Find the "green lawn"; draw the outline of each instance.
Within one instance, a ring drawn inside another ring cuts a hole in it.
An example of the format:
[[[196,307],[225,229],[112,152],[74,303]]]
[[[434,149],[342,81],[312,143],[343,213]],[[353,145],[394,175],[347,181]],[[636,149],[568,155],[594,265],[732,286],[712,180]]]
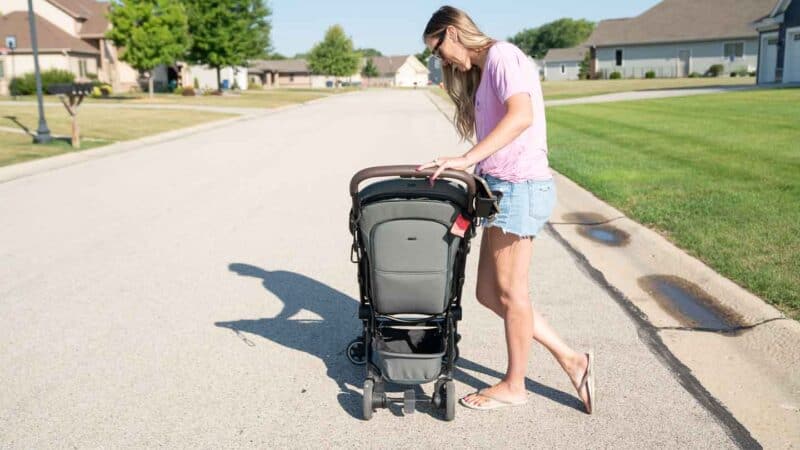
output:
[[[545,100],[554,100],[583,97],[621,92],[661,89],[692,88],[719,86],[750,86],[755,84],[755,77],[719,77],[715,78],[686,78],[664,79],[635,79],[613,80],[588,80],[566,81],[542,81],[543,96]],[[437,87],[430,87],[432,91],[448,101],[449,99],[445,91]]]
[[[648,79],[598,80],[552,81],[542,81],[542,89],[545,100],[552,100],[582,97],[620,92],[661,89],[692,88],[720,86],[749,86],[755,84],[755,77],[716,77],[714,78],[682,78]]]
[[[81,150],[120,141],[134,139],[162,132],[233,116],[228,114],[181,110],[81,108],[78,115],[81,134]],[[63,142],[57,142],[44,146],[32,143],[30,136],[0,130],[0,166],[71,151],[72,147]],[[38,125],[38,115],[35,105],[21,106],[0,106],[0,127],[10,128],[36,130]],[[52,135],[71,136],[71,120],[63,106],[47,106],[44,111]]]
[[[119,94],[108,98],[86,98],[86,103],[158,104],[174,104],[264,108],[273,108],[291,104],[300,103],[351,91],[359,88],[346,87],[337,89],[286,88],[266,89],[255,89],[218,96],[212,95],[184,96],[166,93],[157,93],[150,99],[146,93]],[[26,101],[36,101],[36,96],[20,96],[17,100]],[[60,102],[56,96],[45,96],[45,102]],[[8,96],[5,100],[12,100]]]
[[[716,270],[773,304],[795,319],[800,319],[800,141],[800,89],[777,89],[655,100],[555,107],[548,108],[548,137],[553,167],[636,220],[657,230]]]

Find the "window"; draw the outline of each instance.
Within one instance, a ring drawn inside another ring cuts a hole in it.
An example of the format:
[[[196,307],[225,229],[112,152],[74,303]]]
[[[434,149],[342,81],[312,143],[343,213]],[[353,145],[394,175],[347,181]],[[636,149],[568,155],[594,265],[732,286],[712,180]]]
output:
[[[289,82],[293,82],[294,80],[294,76],[295,75],[291,74],[289,76]]]
[[[795,33],[797,34],[794,34],[793,40],[796,41],[800,41],[800,33]]]
[[[616,66],[622,66],[623,62],[623,50],[621,49],[617,49],[616,52],[615,56],[616,62]]]
[[[733,61],[737,58],[743,58],[744,43],[738,42],[740,43],[724,43],[724,57],[728,60]]]
[[[563,63],[560,67],[561,71],[561,74],[565,74],[566,72],[566,68],[564,64]]]
[[[767,45],[777,45],[778,41],[778,39],[776,38],[771,38],[773,39],[769,39],[768,38]]]

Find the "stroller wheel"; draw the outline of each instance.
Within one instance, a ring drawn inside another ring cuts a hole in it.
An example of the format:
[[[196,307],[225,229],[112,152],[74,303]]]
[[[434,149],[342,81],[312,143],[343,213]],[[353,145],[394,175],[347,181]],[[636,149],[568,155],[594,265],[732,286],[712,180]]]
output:
[[[366,363],[365,358],[365,347],[364,342],[362,337],[358,337],[350,342],[347,347],[346,352],[347,357],[353,364],[358,365],[363,365]]]
[[[362,404],[363,412],[363,416],[365,420],[370,420],[372,417],[374,409],[373,408],[373,393],[374,383],[372,379],[368,379],[364,381],[363,399]]]
[[[445,403],[445,420],[450,421],[454,420],[455,416],[455,410],[456,396],[455,385],[454,381],[450,380],[444,384],[444,389],[445,393],[444,397]]]

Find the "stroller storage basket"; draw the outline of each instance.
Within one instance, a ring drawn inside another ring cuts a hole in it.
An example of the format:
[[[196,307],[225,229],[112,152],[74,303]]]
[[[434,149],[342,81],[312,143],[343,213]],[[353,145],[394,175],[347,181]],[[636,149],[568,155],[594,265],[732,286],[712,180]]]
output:
[[[384,327],[375,337],[374,344],[376,364],[386,379],[392,382],[400,384],[421,384],[437,379],[441,372],[443,358],[446,352],[446,347],[443,333],[439,328],[417,327]]]

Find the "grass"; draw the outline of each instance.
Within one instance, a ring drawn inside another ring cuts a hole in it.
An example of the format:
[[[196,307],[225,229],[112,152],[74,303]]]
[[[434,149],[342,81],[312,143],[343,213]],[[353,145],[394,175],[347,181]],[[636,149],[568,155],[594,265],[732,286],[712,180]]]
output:
[[[344,87],[337,90],[329,89],[294,88],[254,89],[223,95],[209,95],[185,96],[168,93],[156,93],[152,99],[145,93],[132,93],[115,95],[109,98],[85,98],[86,103],[154,104],[170,104],[237,107],[266,108],[274,108],[309,101],[355,90],[359,88]],[[16,98],[21,101],[36,101],[36,96],[21,96]],[[58,98],[54,96],[45,96],[45,102],[59,102]]]
[[[651,227],[725,276],[768,301],[795,319],[800,319],[800,149],[800,89],[776,89],[644,101],[552,107],[547,112],[551,166],[639,222]]]
[[[755,84],[755,78],[751,77],[744,78],[734,77],[720,77],[716,78],[688,78],[666,79],[637,79],[615,80],[588,80],[566,81],[542,81],[542,87],[544,100],[554,100],[583,97],[621,92],[662,89],[693,88],[720,86],[749,86]],[[450,99],[442,89],[431,87],[432,91],[448,101]]]
[[[545,100],[565,99],[621,92],[660,89],[693,88],[717,86],[746,86],[755,84],[755,77],[718,77],[714,78],[683,78],[649,79],[602,80],[552,81],[541,82]]]
[[[120,141],[132,139],[229,117],[229,114],[214,113],[186,110],[178,110],[81,108],[78,117],[81,135],[81,150]],[[6,165],[66,152],[74,150],[62,140],[48,145],[33,144],[30,135],[0,131],[0,166]],[[0,106],[0,127],[34,130],[38,127],[37,107],[33,104],[28,106]],[[52,135],[71,136],[71,119],[63,106],[46,106],[45,116]]]

